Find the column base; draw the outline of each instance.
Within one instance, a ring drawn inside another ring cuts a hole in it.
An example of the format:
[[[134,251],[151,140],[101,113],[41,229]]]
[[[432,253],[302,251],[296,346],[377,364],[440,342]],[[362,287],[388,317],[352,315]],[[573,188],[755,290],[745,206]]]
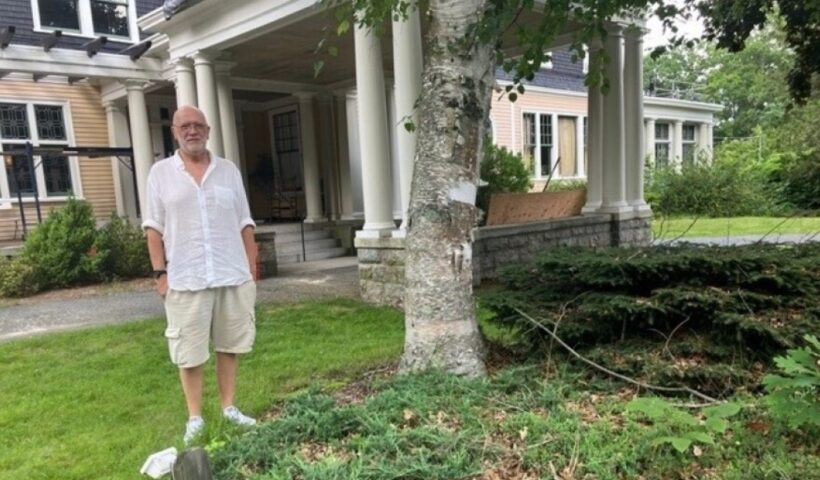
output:
[[[621,213],[630,212],[634,210],[633,208],[624,201],[619,201],[617,202],[603,203],[597,210],[598,213]]]
[[[308,217],[304,219],[304,223],[308,223],[312,224],[317,223],[327,223],[328,219],[324,217]]]
[[[356,231],[355,238],[374,239],[384,238],[388,238],[392,237],[392,232],[395,227],[391,225],[390,228],[382,228],[380,229],[368,228],[368,224],[361,230]]]

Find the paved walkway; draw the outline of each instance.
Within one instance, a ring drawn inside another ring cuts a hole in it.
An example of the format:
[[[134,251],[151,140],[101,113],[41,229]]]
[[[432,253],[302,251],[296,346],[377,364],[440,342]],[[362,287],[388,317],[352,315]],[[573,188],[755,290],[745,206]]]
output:
[[[0,304],[0,342],[7,340],[49,332],[97,325],[116,324],[147,318],[165,316],[160,298],[153,289],[153,281],[140,280],[125,283],[117,290],[104,287],[83,288],[47,293],[24,299]],[[334,259],[282,266],[277,277],[261,280],[257,286],[258,302],[294,302],[317,298],[346,297],[357,298],[359,294],[356,257],[343,257]]]

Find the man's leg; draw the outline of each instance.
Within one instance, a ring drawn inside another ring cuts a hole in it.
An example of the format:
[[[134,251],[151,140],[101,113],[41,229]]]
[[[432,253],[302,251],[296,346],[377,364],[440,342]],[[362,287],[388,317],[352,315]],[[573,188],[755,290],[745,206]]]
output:
[[[203,384],[203,365],[190,368],[179,368],[180,378],[186,401],[189,417],[197,417],[201,416],[202,408]]]
[[[216,352],[216,373],[221,401],[221,405],[223,409],[228,407],[234,405],[235,386],[239,360],[238,355],[234,353]]]

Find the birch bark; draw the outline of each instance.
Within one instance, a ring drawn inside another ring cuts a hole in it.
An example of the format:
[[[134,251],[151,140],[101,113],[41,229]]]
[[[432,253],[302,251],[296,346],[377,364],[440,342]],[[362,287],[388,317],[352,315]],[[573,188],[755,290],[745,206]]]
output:
[[[417,150],[412,183],[406,246],[407,251],[405,303],[406,335],[401,372],[438,368],[453,373],[474,376],[486,375],[483,344],[478,328],[472,288],[472,245],[471,232],[476,222],[475,198],[479,176],[478,164],[494,81],[493,41],[471,40],[470,27],[478,22],[489,0],[431,0],[429,4],[430,26],[428,34],[421,100],[419,104]]]

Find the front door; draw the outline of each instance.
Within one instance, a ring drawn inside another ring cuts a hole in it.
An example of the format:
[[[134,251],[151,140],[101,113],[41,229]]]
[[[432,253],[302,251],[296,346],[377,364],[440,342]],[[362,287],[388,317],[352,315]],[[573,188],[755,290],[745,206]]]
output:
[[[304,201],[302,163],[300,144],[299,117],[295,108],[291,107],[286,109],[278,110],[271,113],[271,121],[273,148],[273,185],[272,212],[274,219],[295,219],[304,217]]]

